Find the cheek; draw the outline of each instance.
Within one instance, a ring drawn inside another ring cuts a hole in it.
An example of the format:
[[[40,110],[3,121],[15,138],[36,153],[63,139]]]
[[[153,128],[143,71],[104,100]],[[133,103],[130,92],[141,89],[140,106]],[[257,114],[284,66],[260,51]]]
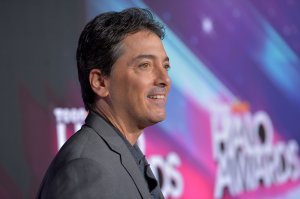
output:
[[[140,101],[144,101],[146,98],[146,92],[147,94],[145,87],[144,87],[141,85],[131,85],[129,88],[129,89],[127,93],[128,96],[132,98],[128,100]]]
[[[141,97],[145,98],[148,90],[149,90],[150,86],[150,81],[146,78],[139,77],[137,78],[133,78],[128,81],[127,82],[127,87],[130,94]]]
[[[110,96],[112,101],[118,103],[116,104],[124,103],[124,102],[128,96],[130,96],[127,84],[124,80],[124,78],[119,78],[117,77],[113,79],[112,78],[111,83],[109,88]]]

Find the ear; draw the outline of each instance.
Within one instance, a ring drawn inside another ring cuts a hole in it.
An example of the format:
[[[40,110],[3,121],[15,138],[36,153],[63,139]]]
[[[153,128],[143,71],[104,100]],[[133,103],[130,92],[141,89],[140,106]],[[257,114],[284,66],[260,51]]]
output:
[[[90,85],[93,91],[100,97],[104,97],[108,96],[109,93],[107,85],[107,80],[106,82],[107,77],[103,75],[99,69],[92,69],[89,74],[89,79]]]

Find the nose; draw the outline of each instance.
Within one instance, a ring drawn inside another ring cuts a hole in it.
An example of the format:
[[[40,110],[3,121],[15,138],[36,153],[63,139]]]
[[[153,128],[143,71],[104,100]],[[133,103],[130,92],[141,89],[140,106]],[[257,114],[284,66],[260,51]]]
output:
[[[155,75],[155,85],[161,87],[170,87],[171,83],[171,80],[168,73],[167,69],[162,65],[158,67],[157,68]]]

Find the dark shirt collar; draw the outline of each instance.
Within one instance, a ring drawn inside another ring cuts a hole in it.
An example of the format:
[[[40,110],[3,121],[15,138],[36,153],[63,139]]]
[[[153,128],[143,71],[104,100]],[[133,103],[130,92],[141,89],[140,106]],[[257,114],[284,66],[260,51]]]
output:
[[[138,165],[139,165],[145,156],[143,154],[140,150],[137,144],[131,145],[131,144],[125,137],[118,128],[115,127],[108,119],[104,117],[100,114],[98,112],[94,112],[106,121],[117,133],[122,139],[125,143],[127,147],[133,156]]]
[[[132,154],[134,158],[138,165],[139,165],[145,156],[143,154],[140,150],[137,144],[137,143],[133,145],[130,144],[130,143],[118,129],[116,129],[116,131],[123,140],[128,148]]]
[[[151,198],[160,198],[160,189],[157,181],[153,175],[149,164],[148,163],[145,157],[141,151],[137,144],[131,145],[129,142],[117,128],[116,130],[123,140],[133,156],[141,172],[144,176],[146,182],[148,186],[151,196]]]
[[[137,144],[131,145],[130,143],[120,131],[120,130],[113,125],[108,119],[99,114],[100,113],[94,112],[106,121],[115,131],[122,139],[125,143],[130,152],[134,158],[148,186],[151,196],[151,198],[164,198],[161,194],[160,188],[159,188],[157,180],[156,180],[146,159],[144,154],[141,151]]]

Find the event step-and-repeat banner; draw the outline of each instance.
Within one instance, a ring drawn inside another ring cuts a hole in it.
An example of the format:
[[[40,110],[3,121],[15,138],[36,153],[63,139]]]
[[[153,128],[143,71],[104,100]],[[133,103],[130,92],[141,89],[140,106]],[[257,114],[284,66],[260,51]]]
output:
[[[84,6],[85,12],[84,21],[86,22],[99,13],[112,10],[120,10],[130,7],[140,7],[149,8],[166,27],[166,36],[163,42],[171,62],[170,74],[172,85],[167,106],[167,119],[163,122],[146,129],[138,142],[160,183],[164,196],[169,199],[296,199],[300,198],[300,166],[299,161],[300,127],[299,123],[300,113],[300,34],[300,3],[296,1],[225,0],[215,1],[201,0],[177,1],[167,0],[161,1],[141,0],[133,1],[88,0]],[[87,114],[82,105],[77,77],[62,83],[66,89],[63,99],[53,95],[53,88],[48,88],[48,107],[39,106],[31,93],[24,87],[20,89],[23,128],[27,135],[26,145],[38,142],[39,150],[28,150],[35,179],[41,179],[49,162],[65,141],[81,127]]]

